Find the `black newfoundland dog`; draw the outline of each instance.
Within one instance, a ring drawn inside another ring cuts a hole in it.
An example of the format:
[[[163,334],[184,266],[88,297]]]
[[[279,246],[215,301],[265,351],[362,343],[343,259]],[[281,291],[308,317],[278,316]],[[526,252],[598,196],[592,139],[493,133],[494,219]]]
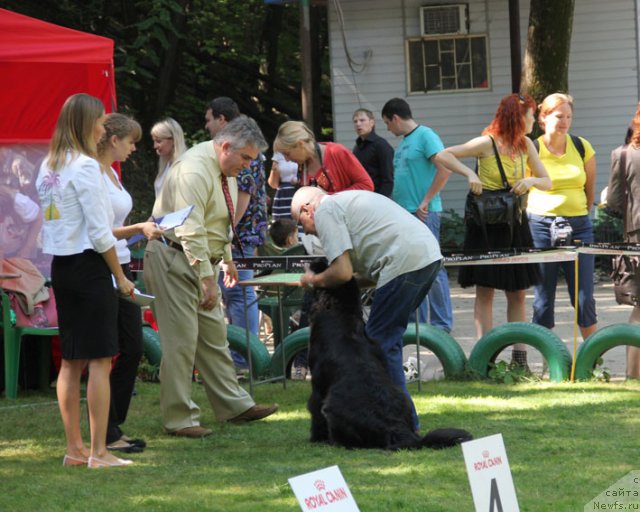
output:
[[[315,289],[310,315],[311,325],[309,362],[312,378],[312,393],[308,402],[308,408],[311,414],[311,442],[325,442],[350,448],[376,448],[388,450],[430,448],[438,449],[453,446],[473,438],[469,432],[458,429],[437,429],[422,437],[413,431],[411,403],[402,390],[392,382],[386,369],[386,360],[377,342],[368,338],[365,333],[359,287],[354,279],[335,289]],[[310,268],[317,273],[327,268],[326,260],[314,261]]]

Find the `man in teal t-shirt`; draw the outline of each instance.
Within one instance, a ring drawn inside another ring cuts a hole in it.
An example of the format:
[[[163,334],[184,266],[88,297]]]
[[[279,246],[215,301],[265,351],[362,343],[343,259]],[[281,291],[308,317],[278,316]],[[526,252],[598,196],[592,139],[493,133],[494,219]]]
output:
[[[451,173],[442,163],[439,158],[444,146],[438,135],[430,128],[419,125],[413,120],[410,107],[406,101],[400,98],[395,98],[388,101],[382,109],[382,117],[387,127],[395,136],[404,136],[394,154],[394,185],[392,199],[426,224],[439,241],[442,205],[439,193],[446,183]],[[431,324],[450,333],[453,326],[452,311],[447,272],[442,268],[427,297],[419,308],[419,322],[427,322],[427,308]],[[451,162],[445,162],[450,166]]]

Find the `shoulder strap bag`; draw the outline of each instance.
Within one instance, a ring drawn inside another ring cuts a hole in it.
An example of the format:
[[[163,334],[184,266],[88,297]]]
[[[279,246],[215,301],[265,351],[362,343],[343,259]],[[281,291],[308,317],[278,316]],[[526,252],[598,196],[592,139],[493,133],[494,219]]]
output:
[[[515,225],[521,223],[523,208],[521,198],[511,191],[498,151],[494,138],[489,136],[492,142],[494,154],[503,185],[503,189],[483,191],[479,196],[468,192],[465,207],[465,222],[481,229],[486,248],[490,249],[486,225],[506,225],[509,229],[509,246],[512,239]],[[476,174],[478,169],[476,165]]]

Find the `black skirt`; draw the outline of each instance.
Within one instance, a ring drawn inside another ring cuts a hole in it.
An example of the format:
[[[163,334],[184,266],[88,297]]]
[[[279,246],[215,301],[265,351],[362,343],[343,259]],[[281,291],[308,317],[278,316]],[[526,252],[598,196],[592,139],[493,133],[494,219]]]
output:
[[[115,356],[118,351],[117,321],[118,301],[111,274],[103,257],[93,250],[87,250],[82,253],[69,256],[54,256],[51,269],[52,285],[55,294],[60,332],[62,358],[67,360],[82,359],[95,359]]]
[[[488,264],[490,265],[461,266],[458,275],[458,281],[461,287],[480,286],[508,291],[524,290],[539,282],[538,264]],[[472,254],[485,253],[491,251],[515,249],[529,249],[533,247],[533,242],[526,215],[523,215],[521,223],[514,226],[512,237],[508,225],[487,225],[488,248],[481,229],[476,226],[466,225],[463,247],[465,254]]]

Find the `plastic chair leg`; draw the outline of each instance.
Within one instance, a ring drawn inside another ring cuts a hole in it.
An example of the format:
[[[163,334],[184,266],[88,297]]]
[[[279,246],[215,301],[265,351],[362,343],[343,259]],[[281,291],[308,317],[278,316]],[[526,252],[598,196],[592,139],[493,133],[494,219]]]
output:
[[[4,346],[5,368],[5,396],[9,399],[16,399],[17,395],[19,364],[20,355],[21,337],[13,333],[10,329],[5,331]]]

